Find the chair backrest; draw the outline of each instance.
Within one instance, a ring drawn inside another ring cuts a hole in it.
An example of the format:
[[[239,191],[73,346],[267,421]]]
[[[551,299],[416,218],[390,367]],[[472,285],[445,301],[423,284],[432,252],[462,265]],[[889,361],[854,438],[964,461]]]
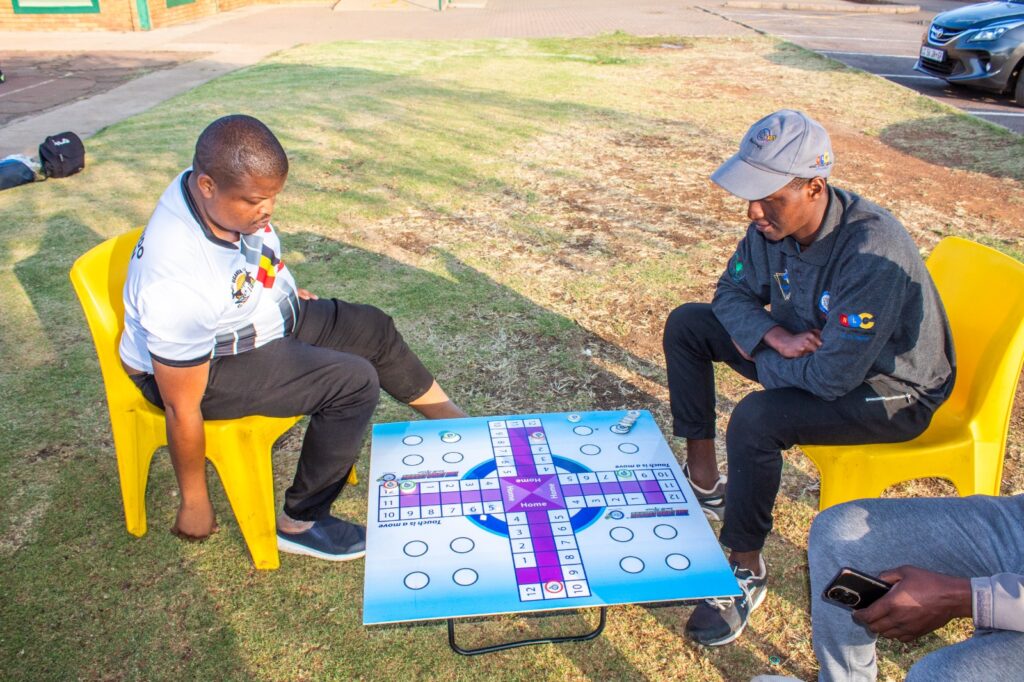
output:
[[[70,271],[70,278],[83,309],[93,337],[111,411],[125,408],[138,401],[140,394],[122,368],[118,348],[124,320],[123,289],[131,256],[142,232],[140,227],[110,239],[92,248],[76,260]]]
[[[954,339],[957,364],[957,378],[953,393],[943,410],[952,410],[971,422],[976,438],[999,443],[1005,442],[1014,395],[1024,360],[1024,263],[988,247],[962,238],[948,237],[939,243],[928,260],[927,265],[947,311]]]

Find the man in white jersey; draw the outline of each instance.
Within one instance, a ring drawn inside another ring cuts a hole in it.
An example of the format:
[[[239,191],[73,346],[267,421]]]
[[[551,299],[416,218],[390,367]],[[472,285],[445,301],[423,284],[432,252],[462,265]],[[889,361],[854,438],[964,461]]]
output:
[[[289,166],[285,152],[272,132],[256,118],[233,114],[214,121],[198,138],[192,167],[180,174],[165,191],[133,253],[124,290],[125,327],[119,350],[125,369],[148,400],[165,410],[169,448],[182,498],[172,532],[185,539],[204,539],[217,529],[205,475],[204,419],[231,419],[254,414],[273,416],[311,415],[296,473],[278,520],[278,546],[283,551],[337,561],[357,558],[365,553],[365,528],[329,515],[354,463],[381,388],[429,418],[465,417],[406,344],[388,316],[373,306],[321,299],[298,286],[283,261],[281,243],[270,221],[275,199],[284,187]]]

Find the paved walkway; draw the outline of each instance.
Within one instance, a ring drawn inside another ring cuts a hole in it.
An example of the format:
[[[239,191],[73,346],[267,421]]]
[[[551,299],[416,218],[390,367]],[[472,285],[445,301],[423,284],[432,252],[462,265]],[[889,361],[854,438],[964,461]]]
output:
[[[0,129],[0,154],[31,153],[46,135],[70,129],[84,137],[230,71],[256,63],[269,54],[298,44],[348,40],[499,38],[597,35],[618,30],[640,35],[749,35],[754,31],[700,7],[720,7],[724,0],[456,0],[456,6],[441,13],[426,7],[430,0],[340,0],[336,7],[329,3],[252,6],[185,25],[136,33],[84,32],[48,32],[46,44],[60,46],[59,53],[126,53],[153,52],[182,53],[178,65],[158,70],[90,96],[71,91],[64,105],[46,109],[46,103]],[[34,54],[44,59],[38,32],[0,32],[0,61]],[[841,11],[856,6],[843,0],[815,0]],[[404,1],[408,11],[390,11]],[[8,95],[0,88],[0,102]]]

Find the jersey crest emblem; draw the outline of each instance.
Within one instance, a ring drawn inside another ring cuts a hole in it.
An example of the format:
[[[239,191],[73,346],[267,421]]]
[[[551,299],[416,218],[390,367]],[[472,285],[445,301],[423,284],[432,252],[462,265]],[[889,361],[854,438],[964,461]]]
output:
[[[236,307],[240,307],[246,303],[250,297],[256,281],[245,269],[239,269],[234,274],[232,280],[232,299]]]

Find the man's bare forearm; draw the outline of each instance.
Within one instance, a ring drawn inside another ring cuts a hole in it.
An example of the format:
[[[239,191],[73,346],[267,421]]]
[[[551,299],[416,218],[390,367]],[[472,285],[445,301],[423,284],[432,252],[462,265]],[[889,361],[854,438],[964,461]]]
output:
[[[207,484],[205,470],[205,438],[202,413],[197,409],[180,411],[167,405],[166,413],[167,435],[172,462],[184,504],[195,501],[208,499]]]

